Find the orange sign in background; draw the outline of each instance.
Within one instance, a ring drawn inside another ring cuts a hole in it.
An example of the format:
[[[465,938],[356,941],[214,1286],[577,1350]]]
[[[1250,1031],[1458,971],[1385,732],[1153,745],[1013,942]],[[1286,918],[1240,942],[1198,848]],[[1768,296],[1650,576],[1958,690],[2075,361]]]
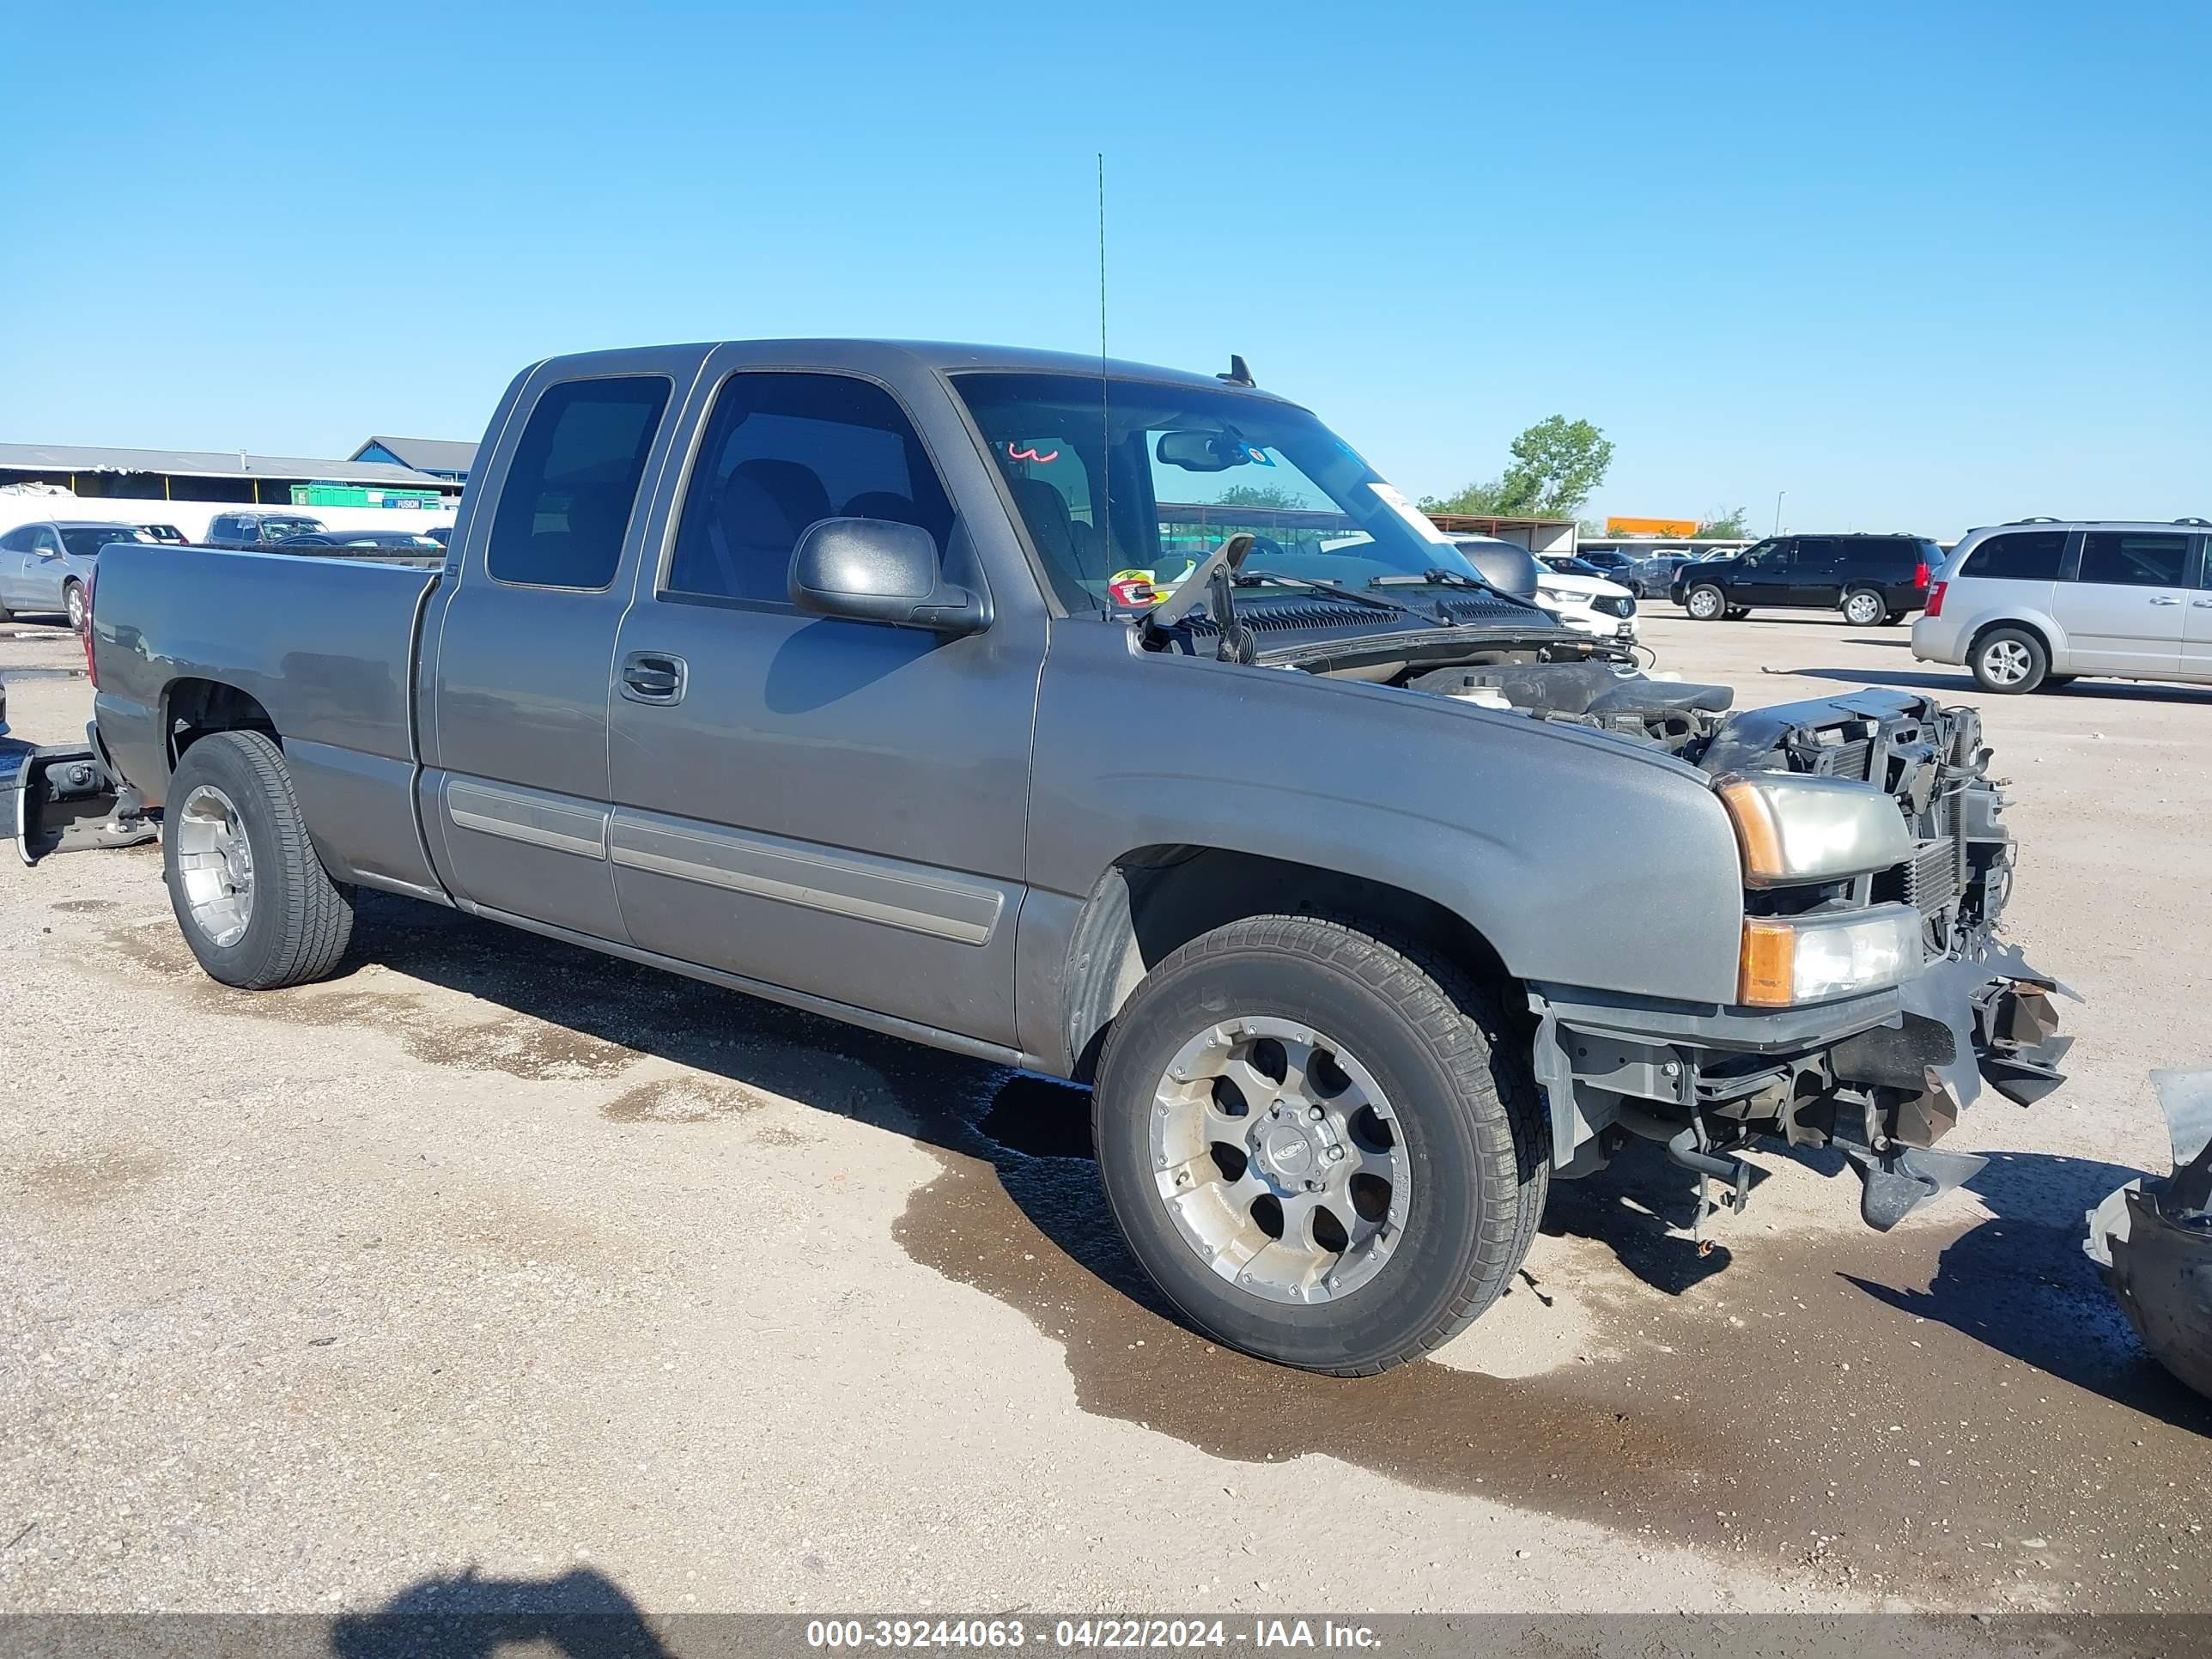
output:
[[[1642,534],[1685,538],[1693,536],[1698,526],[1698,520],[1686,520],[1609,516],[1605,522],[1607,535],[1634,535]]]

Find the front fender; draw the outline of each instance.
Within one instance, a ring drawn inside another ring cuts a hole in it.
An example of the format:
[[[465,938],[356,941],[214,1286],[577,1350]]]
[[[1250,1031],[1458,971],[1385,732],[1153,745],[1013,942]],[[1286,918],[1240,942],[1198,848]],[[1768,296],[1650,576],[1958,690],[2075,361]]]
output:
[[[1133,650],[1128,629],[1086,618],[1056,623],[1039,696],[1029,839],[1031,886],[1079,899],[1128,848],[1148,845],[1208,846],[1309,866],[1402,889],[1457,915],[1486,939],[1513,976],[1639,997],[1716,1004],[1733,1001],[1743,907],[1738,852],[1725,812],[1700,772],[1626,740],[1391,688]]]

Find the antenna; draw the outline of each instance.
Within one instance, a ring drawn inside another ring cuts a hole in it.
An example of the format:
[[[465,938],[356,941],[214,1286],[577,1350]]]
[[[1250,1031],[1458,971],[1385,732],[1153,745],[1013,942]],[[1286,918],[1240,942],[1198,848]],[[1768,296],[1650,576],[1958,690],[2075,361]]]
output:
[[[1097,233],[1099,259],[1099,319],[1102,433],[1098,542],[1103,557],[1101,577],[1103,582],[1115,568],[1110,501],[1111,439],[1107,314],[1106,195],[1103,151],[1097,154]]]

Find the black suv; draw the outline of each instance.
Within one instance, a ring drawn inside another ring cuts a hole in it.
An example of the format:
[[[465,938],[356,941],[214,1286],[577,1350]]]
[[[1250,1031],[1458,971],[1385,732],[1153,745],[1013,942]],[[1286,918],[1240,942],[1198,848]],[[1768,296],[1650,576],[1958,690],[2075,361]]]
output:
[[[1733,557],[1688,564],[1675,574],[1669,596],[1698,621],[1741,617],[1756,607],[1837,610],[1853,625],[1893,624],[1924,605],[1933,571],[1942,563],[1942,550],[1932,540],[1903,534],[1785,535],[1769,538]]]

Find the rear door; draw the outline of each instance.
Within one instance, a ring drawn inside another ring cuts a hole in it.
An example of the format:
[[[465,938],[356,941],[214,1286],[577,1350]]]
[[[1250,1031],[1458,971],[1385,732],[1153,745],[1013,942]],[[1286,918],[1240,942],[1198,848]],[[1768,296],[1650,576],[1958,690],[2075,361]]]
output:
[[[487,511],[472,516],[457,554],[459,576],[423,653],[434,659],[420,806],[442,878],[471,904],[615,941],[625,939],[606,852],[609,802],[605,719],[612,649],[638,555],[641,486],[663,459],[690,374],[681,356],[640,351],[592,360],[594,373],[529,381],[511,412],[490,471],[478,484]]]
[[[2076,570],[2054,589],[2053,615],[2066,633],[2072,671],[2172,678],[2180,672],[2185,618],[2191,614],[2190,562],[2192,538],[2182,532],[2089,529],[2081,535]]]
[[[1013,940],[1024,878],[1024,823],[1031,727],[1045,642],[1041,617],[1001,605],[992,627],[968,637],[799,613],[787,598],[793,546],[808,526],[828,516],[888,519],[927,529],[955,580],[984,582],[954,498],[997,504],[941,381],[919,372],[898,386],[854,373],[760,366],[737,347],[711,361],[699,395],[712,401],[679,497],[667,501],[665,550],[645,568],[616,650],[617,681],[610,708],[613,879],[635,943],[677,959],[998,1043],[1013,1045]],[[955,438],[951,453],[924,443],[922,429]],[[917,422],[918,400],[939,412]]]
[[[25,572],[31,542],[35,532],[34,526],[23,525],[0,534],[0,608],[29,608],[24,597],[26,580]]]

